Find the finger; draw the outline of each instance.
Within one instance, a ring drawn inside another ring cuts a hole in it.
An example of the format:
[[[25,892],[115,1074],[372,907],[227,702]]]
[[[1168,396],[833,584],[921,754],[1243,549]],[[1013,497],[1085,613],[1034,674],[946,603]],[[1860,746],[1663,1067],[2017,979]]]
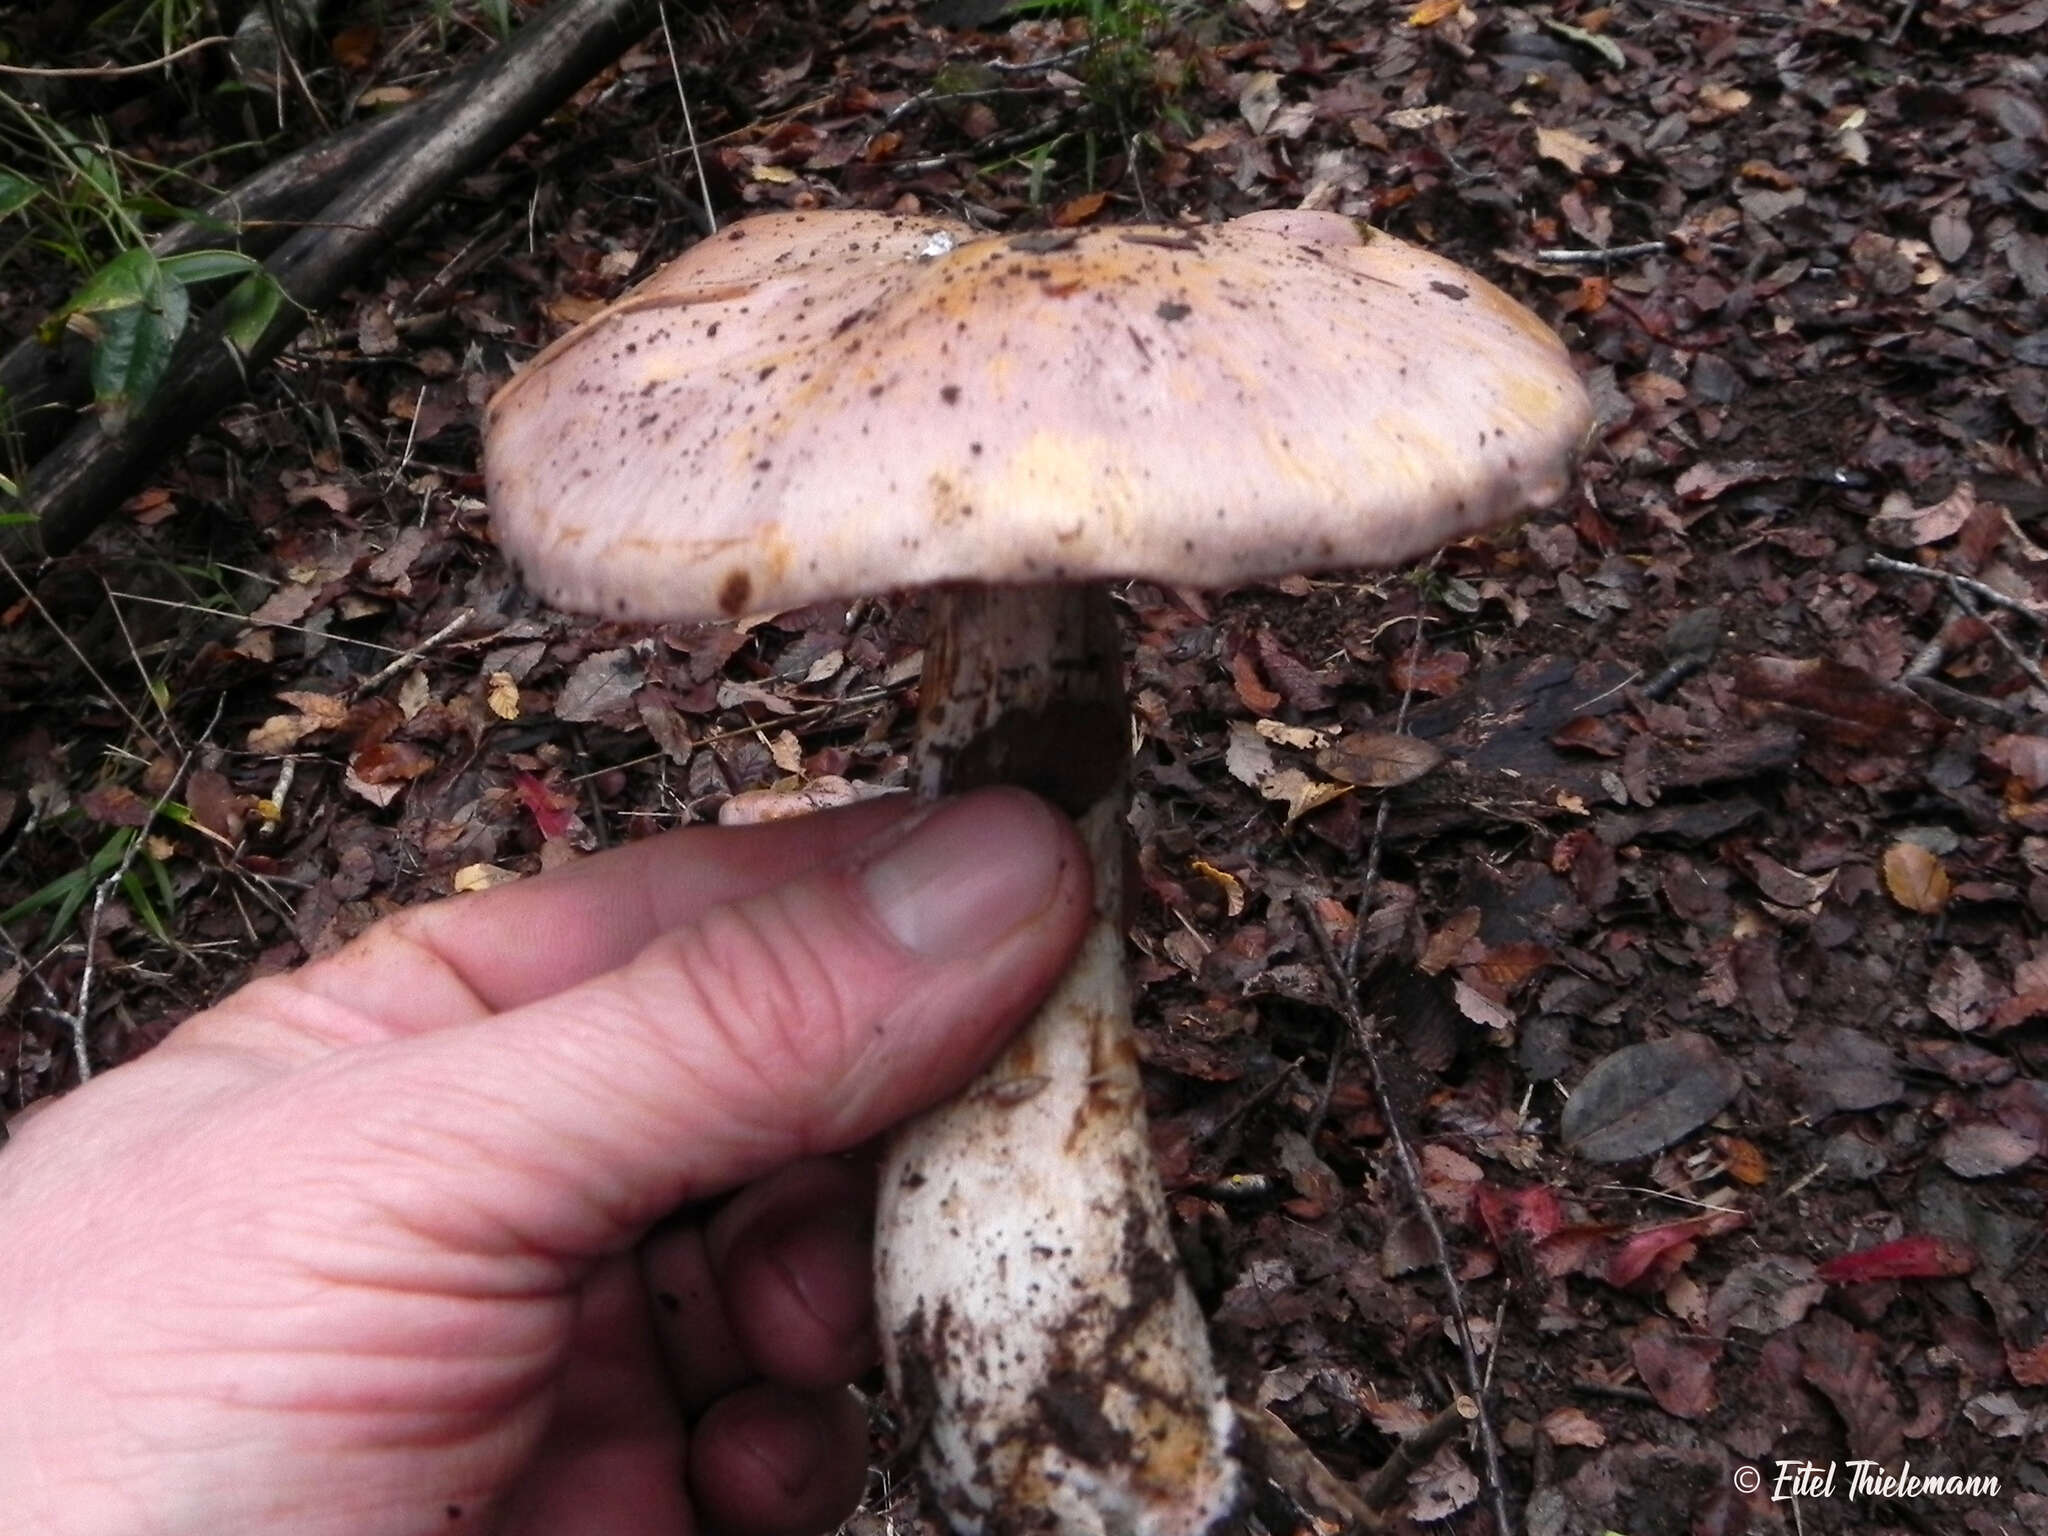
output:
[[[621,1257],[598,1267],[584,1285],[553,1411],[540,1451],[527,1466],[496,1527],[508,1536],[547,1536],[566,1531],[686,1531],[685,1442],[682,1422],[655,1362],[650,1360],[646,1300],[630,1261]]]
[[[915,809],[907,796],[889,796],[840,810],[749,828],[693,827],[597,855],[532,880],[409,909],[374,927],[348,947],[281,980],[307,1000],[347,1012],[352,1036],[411,1033],[445,1027],[549,997],[625,963],[653,940],[721,904],[741,901],[843,857]]]
[[[734,1392],[711,1407],[692,1434],[688,1481],[693,1503],[705,1525],[730,1536],[810,1536],[832,1530],[856,1510],[865,1485],[867,1442],[865,1415],[855,1394],[844,1388],[814,1394],[763,1384]]]
[[[628,963],[555,997],[488,1020],[333,1056],[292,1078],[276,1109],[278,1135],[290,1141],[304,1124],[346,1124],[364,1195],[380,1215],[461,1228],[453,1240],[488,1256],[588,1258],[627,1248],[664,1212],[798,1159],[852,1146],[965,1083],[1062,973],[1088,919],[1089,866],[1070,822],[1020,791],[991,790],[949,803],[859,863],[824,866],[658,937]]]
[[[872,1172],[840,1160],[820,1159],[796,1164],[749,1186],[718,1212],[707,1232],[708,1253],[723,1301],[721,1309],[745,1358],[760,1375],[788,1385],[821,1389],[853,1382],[879,1358],[873,1323],[872,1250],[874,1192]]]
[[[643,1280],[654,1303],[654,1325],[679,1407],[686,1416],[695,1417],[717,1398],[753,1380],[759,1374],[747,1358],[726,1313],[724,1300],[714,1275],[705,1229],[700,1223],[686,1222],[659,1229],[641,1246],[640,1259]]]

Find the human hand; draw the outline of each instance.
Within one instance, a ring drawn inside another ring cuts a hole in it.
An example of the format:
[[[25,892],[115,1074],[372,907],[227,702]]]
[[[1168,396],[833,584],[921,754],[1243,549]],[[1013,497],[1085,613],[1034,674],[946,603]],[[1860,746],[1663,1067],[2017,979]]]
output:
[[[872,1361],[866,1222],[871,1190],[843,1153],[966,1081],[1058,976],[1087,919],[1088,864],[1065,820],[1020,792],[986,791],[924,815],[895,799],[747,830],[691,829],[591,859],[540,879],[406,911],[330,958],[249,986],[175,1030],[156,1050],[26,1117],[0,1157],[0,1532],[334,1536],[464,1532],[671,1536],[708,1526],[758,1536],[825,1530],[851,1510],[864,1478],[865,1424],[846,1384]],[[670,1212],[738,1188],[706,1221]]]

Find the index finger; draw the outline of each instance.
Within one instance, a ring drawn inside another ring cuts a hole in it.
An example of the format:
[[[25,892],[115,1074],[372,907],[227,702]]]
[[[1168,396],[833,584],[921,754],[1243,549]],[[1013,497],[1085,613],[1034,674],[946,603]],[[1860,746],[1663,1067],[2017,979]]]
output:
[[[623,965],[659,935],[684,925],[714,907],[741,900],[841,858],[903,820],[915,808],[909,796],[891,795],[844,808],[747,828],[690,827],[611,850],[533,879],[413,907],[386,920],[334,955],[308,965],[289,978],[298,990],[370,1018],[392,1036],[441,1028],[542,999]]]

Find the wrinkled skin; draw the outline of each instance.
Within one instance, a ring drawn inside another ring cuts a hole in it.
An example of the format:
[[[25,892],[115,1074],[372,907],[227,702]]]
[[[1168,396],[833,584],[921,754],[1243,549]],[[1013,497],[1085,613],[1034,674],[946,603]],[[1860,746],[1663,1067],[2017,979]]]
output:
[[[847,1151],[962,1084],[1064,968],[1090,906],[1086,863],[1065,821],[1022,793],[996,790],[923,812],[889,801],[768,828],[684,831],[490,893],[413,909],[331,958],[245,988],[140,1059],[17,1121],[0,1160],[0,1463],[9,1469],[0,1533],[292,1531],[298,1536],[475,1531],[664,1536],[706,1528],[769,1536],[827,1530],[850,1510],[864,1481],[864,1420],[846,1384],[872,1362],[867,1232],[872,1178]]]

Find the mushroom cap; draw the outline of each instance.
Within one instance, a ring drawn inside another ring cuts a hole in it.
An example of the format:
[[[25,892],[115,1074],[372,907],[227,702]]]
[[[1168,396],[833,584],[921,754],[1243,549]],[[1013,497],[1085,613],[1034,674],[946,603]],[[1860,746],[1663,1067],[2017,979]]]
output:
[[[1454,264],[1336,214],[1275,210],[1200,229],[1136,225],[1013,236],[987,235],[948,219],[855,212],[780,213],[723,229],[536,357],[490,403],[485,448],[496,537],[542,596],[564,607],[658,620],[770,611],[857,593],[954,581],[1018,583],[1132,576],[1205,587],[1312,568],[1395,564],[1563,493],[1591,408],[1556,334],[1500,290]]]

